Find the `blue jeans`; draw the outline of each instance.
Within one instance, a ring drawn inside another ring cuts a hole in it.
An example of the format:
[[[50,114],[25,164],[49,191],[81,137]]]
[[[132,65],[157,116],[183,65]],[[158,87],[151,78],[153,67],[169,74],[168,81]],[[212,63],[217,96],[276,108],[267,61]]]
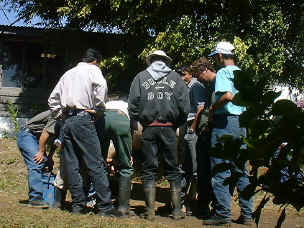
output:
[[[27,130],[21,130],[18,132],[17,139],[17,144],[22,156],[23,156],[28,172],[28,177],[29,197],[29,201],[43,200],[43,183],[42,179],[43,171],[46,165],[46,160],[38,165],[34,160],[34,156],[38,151],[38,141],[36,137],[31,133]]]
[[[198,136],[194,133],[186,133],[184,137],[184,146],[185,160],[183,166],[184,171],[186,172],[186,176],[188,176],[188,178],[193,178],[191,177],[197,178],[197,155],[196,146],[198,138]]]
[[[214,194],[216,199],[215,204],[215,215],[226,218],[231,218],[231,194],[235,186],[231,186],[228,184],[224,183],[226,178],[230,177],[232,173],[238,174],[239,178],[236,184],[237,189],[239,196],[239,205],[241,209],[241,215],[245,218],[252,218],[253,198],[248,199],[244,197],[242,193],[249,184],[248,172],[247,167],[245,162],[241,167],[237,167],[235,163],[229,160],[225,160],[220,158],[210,157],[211,168],[212,172],[216,166],[220,166],[222,164],[230,164],[232,168],[226,170],[217,172],[213,172],[211,181]],[[211,146],[214,147],[217,142],[217,138],[226,135],[231,135],[237,138],[242,136],[246,136],[246,129],[239,127],[239,116],[219,115],[214,117],[215,123],[215,127],[212,132],[211,139]]]

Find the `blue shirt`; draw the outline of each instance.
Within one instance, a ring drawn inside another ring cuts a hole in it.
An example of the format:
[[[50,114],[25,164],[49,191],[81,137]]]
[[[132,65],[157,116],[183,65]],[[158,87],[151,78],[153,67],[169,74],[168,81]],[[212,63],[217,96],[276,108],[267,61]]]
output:
[[[216,77],[215,91],[216,99],[217,100],[226,92],[230,92],[234,95],[239,92],[234,86],[234,76],[233,71],[241,69],[234,65],[230,65],[222,68],[217,72]],[[237,106],[232,103],[233,102],[229,102],[224,105],[224,106],[220,108],[215,110],[215,114],[226,114],[239,115],[243,112],[244,112],[246,108],[242,106]]]
[[[192,84],[190,88],[189,89],[190,104],[191,108],[190,112],[188,115],[187,121],[189,121],[195,119],[195,116],[197,112],[197,107],[201,105],[204,105],[205,108],[207,104],[209,99],[209,95],[208,90],[204,84],[196,80],[195,81],[191,80]]]

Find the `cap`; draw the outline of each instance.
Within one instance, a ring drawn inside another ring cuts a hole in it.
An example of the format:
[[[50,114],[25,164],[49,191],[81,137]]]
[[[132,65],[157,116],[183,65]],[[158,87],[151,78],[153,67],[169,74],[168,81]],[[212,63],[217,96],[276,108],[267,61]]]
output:
[[[212,56],[216,54],[227,54],[234,55],[233,50],[235,49],[233,45],[229,42],[224,41],[220,42],[219,42],[214,49],[208,56]]]

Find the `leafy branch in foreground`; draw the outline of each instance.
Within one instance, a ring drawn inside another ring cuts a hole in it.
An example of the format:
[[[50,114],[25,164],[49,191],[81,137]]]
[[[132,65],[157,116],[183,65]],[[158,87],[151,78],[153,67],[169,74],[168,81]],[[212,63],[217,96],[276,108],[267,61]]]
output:
[[[274,204],[280,205],[284,208],[281,213],[276,227],[281,227],[286,216],[285,209],[289,204],[299,211],[304,207],[304,176],[302,170],[304,163],[304,114],[303,110],[290,100],[281,100],[274,102],[280,93],[274,92],[267,77],[257,79],[252,72],[244,71],[236,71],[234,82],[235,86],[239,91],[233,99],[233,103],[237,105],[246,106],[247,110],[240,115],[240,126],[247,128],[247,136],[241,140],[226,136],[219,139],[220,141],[212,151],[213,156],[215,156],[234,161],[236,165],[241,164],[245,161],[249,160],[251,165],[251,183],[243,193],[249,197],[255,194],[255,189],[258,188],[267,193],[271,193]],[[262,209],[269,200],[269,196],[265,197],[254,214],[256,223],[258,224]],[[268,170],[260,176],[258,171],[262,168]],[[241,144],[246,144],[245,148]]]

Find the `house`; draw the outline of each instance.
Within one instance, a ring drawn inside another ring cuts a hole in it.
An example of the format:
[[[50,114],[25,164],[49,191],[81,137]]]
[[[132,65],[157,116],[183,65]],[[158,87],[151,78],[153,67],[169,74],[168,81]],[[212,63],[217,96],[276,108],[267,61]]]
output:
[[[13,114],[15,114],[20,125],[24,124],[26,120],[39,112],[47,109],[47,99],[52,89],[65,71],[75,65],[80,59],[83,52],[88,48],[94,48],[100,51],[104,57],[112,56],[128,46],[131,39],[121,34],[111,34],[92,32],[86,32],[77,30],[24,27],[20,27],[0,25],[0,137],[12,132],[15,129],[12,121]]]

